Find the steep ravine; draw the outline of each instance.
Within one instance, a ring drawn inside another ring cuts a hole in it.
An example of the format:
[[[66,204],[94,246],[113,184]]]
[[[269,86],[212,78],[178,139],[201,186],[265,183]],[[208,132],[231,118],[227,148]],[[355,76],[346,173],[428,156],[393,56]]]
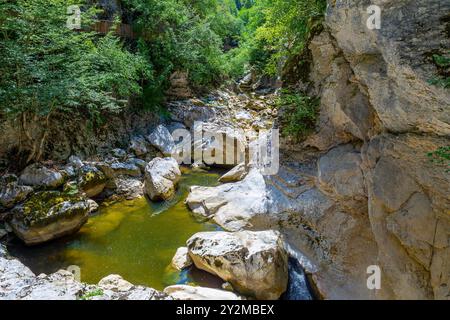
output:
[[[237,232],[244,230],[279,230],[286,240],[290,257],[300,263],[322,298],[329,299],[448,299],[450,295],[450,175],[445,164],[432,162],[427,154],[450,144],[450,90],[429,84],[429,80],[438,71],[429,56],[450,50],[449,21],[450,2],[443,0],[414,1],[410,0],[338,1],[330,0],[322,32],[311,40],[308,47],[312,57],[310,73],[298,87],[312,96],[320,97],[320,112],[316,130],[305,141],[295,144],[286,140],[281,141],[281,166],[277,175],[263,175],[257,167],[238,168],[230,182],[218,186],[192,188],[185,202],[195,215],[210,219],[226,230]],[[254,132],[271,128],[276,121],[276,110],[273,106],[274,95],[247,92],[252,83],[241,82],[240,92],[218,91],[207,98],[171,102],[168,107],[173,121],[192,129],[195,121],[206,122],[205,132],[220,132],[245,143],[245,139],[233,130],[239,128]],[[368,30],[366,8],[370,3],[382,7],[382,29]],[[147,288],[129,287],[118,295],[146,298],[168,298]],[[47,286],[67,274],[42,277],[39,281],[14,261],[4,265],[22,270],[25,279],[33,279],[38,285]],[[373,291],[367,287],[367,267],[377,265],[381,271],[381,288]],[[132,178],[120,179],[117,188],[126,196],[143,194]],[[14,125],[6,124],[9,133],[0,138],[2,152],[13,149]],[[96,289],[71,281],[64,289],[64,294],[73,291],[89,292]],[[65,142],[63,156],[54,156],[65,160],[83,142]],[[118,125],[122,142],[126,144],[136,124],[128,120],[129,127],[123,130]],[[151,126],[142,118],[137,133],[153,131],[157,121],[153,119]],[[281,269],[286,268],[284,254],[277,252],[276,246],[268,249],[277,257]],[[135,168],[117,167],[120,172],[132,175]],[[105,128],[105,148],[109,154],[113,148],[108,149],[109,131]],[[262,238],[278,244],[278,237],[264,234]],[[97,154],[95,140],[85,153]],[[208,268],[208,257],[200,257],[197,262]],[[117,288],[113,289],[106,298],[118,298]],[[138,138],[132,143],[137,150],[143,146]],[[277,279],[277,270],[270,270],[273,279]],[[157,151],[147,152],[151,161]],[[18,188],[27,197],[30,190]],[[102,167],[98,160],[92,160],[94,166]],[[196,249],[194,238],[190,250]],[[229,242],[238,241],[230,235]],[[163,141],[162,148],[168,145]]]
[[[313,267],[305,263],[324,298],[448,299],[450,211],[449,192],[450,178],[445,164],[433,163],[426,154],[449,145],[450,95],[448,90],[428,83],[438,70],[429,57],[430,53],[445,52],[449,47],[447,10],[450,5],[444,1],[419,2],[415,1],[378,1],[383,10],[383,26],[381,30],[369,30],[365,24],[367,17],[365,0],[350,4],[339,1],[329,3],[324,31],[313,38],[309,46],[313,60],[307,82],[298,86],[321,98],[320,117],[316,132],[300,145],[282,143],[281,148],[285,150],[279,175],[263,177],[257,170],[252,170],[244,180],[231,186],[193,190],[187,202],[194,211],[211,213],[215,222],[230,230],[251,229],[261,230],[274,228],[282,230],[290,244],[308,257]],[[367,268],[373,265],[380,266],[382,278],[381,290],[367,289]],[[218,204],[217,197],[225,201]]]

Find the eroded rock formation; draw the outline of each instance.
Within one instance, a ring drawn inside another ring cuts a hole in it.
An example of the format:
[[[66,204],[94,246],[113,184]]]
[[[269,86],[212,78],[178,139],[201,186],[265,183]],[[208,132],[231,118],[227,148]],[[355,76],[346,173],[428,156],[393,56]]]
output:
[[[450,4],[444,0],[420,1],[362,1],[329,1],[323,31],[312,39],[309,46],[312,58],[308,83],[298,84],[310,94],[321,97],[320,114],[316,131],[303,143],[284,153],[280,172],[274,176],[264,176],[254,168],[242,181],[213,188],[193,188],[186,202],[194,212],[210,218],[228,230],[257,229],[280,229],[294,250],[306,255],[314,267],[309,271],[319,292],[326,298],[449,299],[450,221],[450,176],[445,164],[433,163],[427,154],[450,144],[450,91],[428,83],[438,70],[431,56],[450,49],[448,13]],[[367,8],[371,3],[382,7],[382,29],[370,31],[366,26]],[[382,280],[381,290],[369,290],[366,284],[369,265],[380,265]]]
[[[189,254],[196,267],[216,275],[231,284],[235,290],[243,294],[253,296],[259,299],[278,299],[286,289],[288,278],[288,267],[287,254],[284,248],[284,242],[282,237],[278,232],[270,231],[256,232],[245,231],[236,233],[218,232],[207,232],[197,233],[187,241]]]

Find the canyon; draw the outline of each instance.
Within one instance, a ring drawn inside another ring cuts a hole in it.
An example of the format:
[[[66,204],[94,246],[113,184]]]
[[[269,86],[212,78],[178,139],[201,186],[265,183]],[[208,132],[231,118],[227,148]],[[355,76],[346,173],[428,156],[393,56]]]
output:
[[[304,140],[298,141],[285,137],[280,139],[280,167],[277,175],[266,175],[260,167],[251,163],[228,165],[221,184],[192,186],[184,200],[193,217],[219,226],[220,230],[193,234],[179,255],[192,258],[189,264],[183,259],[180,269],[191,265],[215,275],[232,286],[233,292],[220,288],[168,287],[161,291],[134,285],[118,276],[92,284],[80,283],[64,270],[48,275],[36,275],[0,247],[0,299],[44,297],[76,299],[101,288],[98,299],[202,299],[206,298],[237,299],[247,298],[278,299],[292,285],[291,259],[298,263],[315,296],[324,299],[431,299],[448,300],[450,296],[450,176],[447,163],[432,161],[429,154],[450,144],[450,90],[429,83],[438,68],[430,58],[434,53],[450,49],[450,2],[443,0],[397,0],[349,1],[329,0],[323,28],[312,35],[308,44],[309,66],[303,70],[286,70],[292,73],[304,73],[296,86],[298,90],[320,98],[317,126]],[[177,75],[172,95],[177,98],[166,105],[171,119],[163,121],[154,114],[113,116],[103,128],[92,134],[86,121],[81,119],[68,125],[64,120],[50,128],[49,137],[54,137],[46,156],[53,161],[24,171],[16,177],[5,174],[2,178],[1,195],[0,232],[12,237],[11,231],[30,244],[55,238],[78,230],[98,208],[88,198],[121,201],[147,195],[153,199],[170,200],[183,173],[174,160],[165,160],[176,143],[169,134],[178,128],[192,129],[195,122],[204,122],[207,131],[214,131],[241,142],[247,150],[252,141],[235,133],[242,130],[254,137],[260,130],[276,128],[279,120],[276,105],[277,89],[253,90],[259,80],[248,77],[235,85],[211,92],[208,96],[190,97],[192,89]],[[0,141],[0,158],[12,163],[14,151],[18,149],[18,124],[4,121]],[[382,26],[379,31],[366,28],[367,13],[365,9],[370,3],[382,7]],[[367,268],[374,265],[381,268],[381,288],[373,291],[367,287]],[[23,232],[27,210],[41,213],[34,217],[39,227],[28,234]],[[211,151],[211,141],[193,141],[193,150]],[[80,199],[69,193],[72,186],[86,193]],[[208,171],[206,164],[195,162],[191,170]],[[34,124],[36,138],[41,135],[39,124]],[[40,191],[43,186],[54,191]]]

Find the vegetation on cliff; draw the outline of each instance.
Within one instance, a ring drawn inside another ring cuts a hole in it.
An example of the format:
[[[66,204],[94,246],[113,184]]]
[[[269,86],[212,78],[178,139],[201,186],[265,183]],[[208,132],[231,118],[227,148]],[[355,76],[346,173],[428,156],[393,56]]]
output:
[[[21,129],[21,150],[29,162],[43,158],[48,138],[48,128],[52,126],[60,113],[79,114],[88,117],[94,126],[102,123],[103,115],[128,108],[132,104],[148,109],[162,103],[172,73],[176,71],[187,72],[193,88],[199,90],[219,85],[229,80],[238,78],[251,70],[274,76],[278,74],[284,63],[290,57],[301,53],[311,31],[325,8],[325,0],[182,0],[125,0],[108,12],[111,29],[106,34],[97,32],[95,26],[105,18],[106,13],[88,1],[60,0],[29,0],[7,1],[1,0],[0,5],[0,118],[16,121]],[[73,30],[67,27],[67,8],[71,5],[81,6],[81,30]],[[124,23],[132,27],[133,37],[127,37],[115,31]],[[37,132],[32,125],[37,123],[40,128]]]

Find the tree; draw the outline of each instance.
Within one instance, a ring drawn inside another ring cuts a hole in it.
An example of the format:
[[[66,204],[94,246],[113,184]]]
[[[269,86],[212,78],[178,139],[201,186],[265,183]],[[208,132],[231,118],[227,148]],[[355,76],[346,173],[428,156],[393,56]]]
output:
[[[122,44],[112,33],[103,38],[93,32],[87,31],[93,22],[92,18],[98,11],[92,7],[84,4],[82,20],[84,32],[71,30],[66,27],[66,10],[69,5],[79,4],[80,0],[27,0],[9,1],[1,0],[0,5],[0,110],[1,116],[18,120],[22,129],[21,150],[29,153],[27,161],[39,160],[42,156],[52,118],[58,113],[86,113],[93,117],[97,116],[103,111],[114,112],[125,106],[124,101],[131,95],[141,93],[139,79],[151,79],[151,70],[143,58],[124,49]],[[31,131],[30,123],[39,123],[42,133],[37,139]]]

